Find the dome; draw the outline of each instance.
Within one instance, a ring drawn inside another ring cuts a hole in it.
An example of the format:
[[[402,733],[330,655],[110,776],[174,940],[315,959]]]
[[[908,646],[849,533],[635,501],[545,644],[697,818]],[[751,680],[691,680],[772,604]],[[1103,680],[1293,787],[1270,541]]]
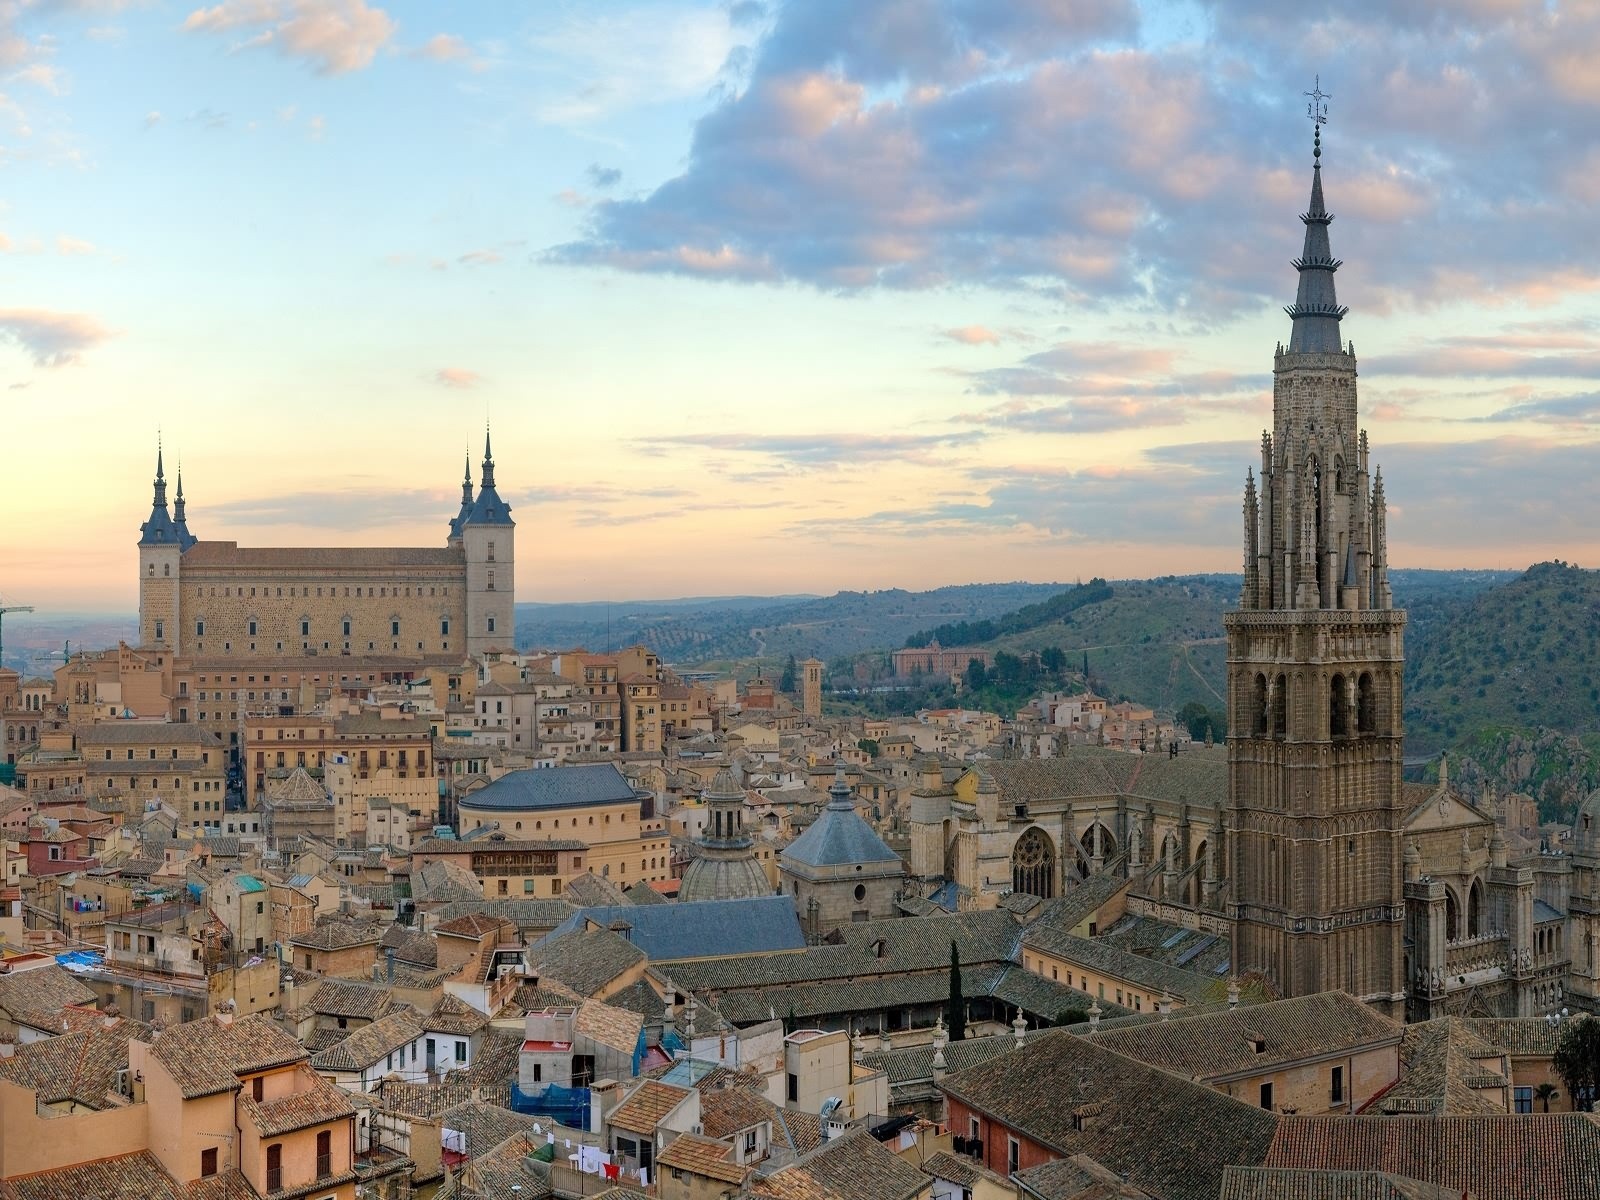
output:
[[[703,855],[691,861],[682,877],[678,897],[679,903],[692,901],[749,899],[773,895],[773,890],[762,868],[751,856],[717,857]]]
[[[1573,827],[1575,836],[1581,846],[1588,847],[1600,845],[1600,789],[1589,795],[1580,803]]]

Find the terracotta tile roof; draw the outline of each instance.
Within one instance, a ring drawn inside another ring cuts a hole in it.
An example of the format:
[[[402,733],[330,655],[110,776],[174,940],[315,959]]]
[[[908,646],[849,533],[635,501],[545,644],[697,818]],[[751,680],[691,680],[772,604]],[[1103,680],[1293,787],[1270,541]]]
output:
[[[489,1023],[489,1017],[452,995],[446,994],[440,998],[434,1007],[422,1020],[423,1028],[428,1031],[469,1036],[478,1032]]]
[[[434,933],[470,938],[476,940],[498,933],[503,923],[502,919],[480,912],[469,912],[434,926]]]
[[[922,1171],[894,1154],[864,1130],[857,1129],[829,1141],[803,1157],[796,1166],[844,1200],[907,1200],[930,1188],[930,1179]]]
[[[1064,1157],[1082,1153],[1165,1200],[1215,1200],[1224,1165],[1259,1165],[1266,1156],[1281,1118],[1195,1083],[1101,1047],[1094,1037],[1055,1030],[1031,1034],[1022,1049],[944,1078],[940,1085],[951,1097]],[[1103,1086],[1106,1078],[1117,1079],[1116,1087]],[[1098,1112],[1085,1113],[1086,1105],[1096,1105]]]
[[[580,1003],[574,1022],[574,1031],[625,1055],[631,1055],[637,1047],[645,1018],[640,1014],[592,999]]]
[[[1405,1027],[1401,1051],[1402,1075],[1398,1082],[1384,1093],[1375,1108],[1385,1113],[1503,1114],[1509,1110],[1509,1067],[1502,1051],[1473,1032],[1466,1023],[1446,1017]]]
[[[688,1133],[678,1135],[659,1155],[657,1161],[663,1166],[685,1171],[700,1176],[732,1184],[741,1184],[752,1169],[733,1162],[730,1156],[733,1149],[731,1144],[708,1137]]]
[[[520,1033],[490,1028],[484,1033],[477,1057],[467,1069],[449,1071],[440,1083],[418,1084],[389,1080],[381,1080],[370,1095],[380,1108],[403,1116],[432,1117],[447,1109],[473,1100],[475,1090],[482,1101],[504,1107],[510,1106],[509,1081],[516,1076],[523,1038]]]
[[[474,1157],[472,1167],[473,1190],[454,1190],[448,1185],[438,1193],[439,1198],[449,1197],[453,1200],[466,1196],[499,1197],[517,1197],[521,1200],[543,1200],[553,1194],[540,1171],[549,1171],[543,1165],[530,1163],[531,1154],[546,1144],[544,1138],[523,1132],[513,1134],[500,1144]]]
[[[415,1041],[422,1033],[422,1021],[414,1009],[402,1007],[388,1013],[376,1021],[353,1032],[342,1041],[320,1052],[311,1059],[312,1066],[321,1071],[360,1072],[374,1066],[396,1050]]]
[[[341,1120],[353,1116],[357,1110],[347,1093],[303,1066],[297,1072],[297,1091],[290,1095],[256,1102],[247,1094],[241,1095],[240,1104],[244,1116],[253,1123],[261,1137],[270,1138],[318,1125]]]
[[[798,1167],[791,1166],[766,1177],[758,1176],[751,1181],[749,1189],[752,1196],[767,1200],[844,1200],[839,1195]]]
[[[1548,1056],[1553,1054],[1560,1040],[1564,1028],[1564,1024],[1553,1024],[1541,1017],[1525,1018],[1457,1018],[1460,1022],[1478,1036],[1514,1056]]]
[[[1019,1195],[1032,1200],[1151,1200],[1149,1193],[1129,1183],[1112,1171],[1085,1155],[1076,1155],[1033,1167],[1018,1173]]]
[[[1381,1171],[1424,1180],[1492,1200],[1592,1200],[1600,1170],[1600,1122],[1590,1114],[1306,1117],[1282,1120],[1263,1166],[1320,1171]]]
[[[15,1047],[12,1057],[0,1059],[0,1077],[37,1092],[38,1101],[45,1104],[71,1102],[94,1110],[110,1107],[106,1097],[116,1089],[118,1072],[129,1066],[128,1043],[133,1037],[148,1038],[149,1027],[123,1018],[107,1029],[102,1018],[97,1017],[91,1027]]]
[[[378,985],[346,980],[326,979],[321,982],[309,1003],[311,1010],[320,1015],[360,1019],[374,1021],[400,1004],[387,990]]]
[[[617,933],[603,930],[577,930],[539,944],[528,951],[529,965],[541,980],[548,977],[566,985],[584,996],[592,996],[646,958],[643,952]]]
[[[126,1200],[186,1200],[184,1192],[172,1177],[167,1174],[153,1154],[145,1151],[75,1165],[0,1182],[0,1200]]]
[[[307,1057],[301,1044],[262,1015],[253,1015],[226,1022],[210,1017],[174,1026],[152,1037],[152,1055],[172,1074],[186,1100],[237,1089],[240,1075],[298,1062]]]
[[[1373,1171],[1308,1171],[1261,1168],[1228,1167],[1219,1200],[1453,1200],[1475,1200],[1469,1193],[1391,1174]]]
[[[293,937],[290,944],[297,948],[332,950],[364,945],[377,945],[381,939],[384,925],[379,923],[362,922],[341,916],[328,920],[319,921],[311,930]]]
[[[69,1005],[94,1004],[96,997],[92,990],[69,971],[55,964],[0,974],[0,1010],[37,1027],[58,1030],[60,1026],[60,1010]]]
[[[469,1155],[477,1155],[486,1152],[514,1135],[531,1130],[536,1119],[533,1115],[517,1113],[499,1105],[478,1100],[469,1100],[444,1110],[439,1116],[441,1126],[460,1132],[464,1136],[465,1152]]]
[[[1209,1080],[1242,1072],[1254,1072],[1377,1044],[1398,1043],[1404,1028],[1344,992],[1325,993],[1216,1012],[1180,1020],[1157,1021],[1115,1031],[1099,1030],[1094,1036],[1096,1044],[1144,1062],[1199,1080]]]
[[[639,1134],[653,1134],[661,1120],[692,1094],[690,1089],[680,1088],[653,1080],[645,1080],[606,1118],[609,1124]]]
[[[774,1106],[762,1096],[743,1086],[731,1084],[721,1087],[697,1088],[701,1093],[701,1127],[707,1137],[719,1139],[729,1137],[740,1131],[772,1120]]]

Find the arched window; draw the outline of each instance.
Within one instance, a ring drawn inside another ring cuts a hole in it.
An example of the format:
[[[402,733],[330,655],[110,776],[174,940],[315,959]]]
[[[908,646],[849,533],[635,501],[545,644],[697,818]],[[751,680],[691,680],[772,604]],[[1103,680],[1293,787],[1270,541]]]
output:
[[[1337,674],[1332,677],[1330,684],[1329,706],[1330,736],[1337,738],[1345,736],[1349,733],[1345,676]]]
[[[1287,680],[1285,675],[1279,674],[1276,679],[1272,701],[1273,719],[1272,726],[1274,737],[1285,737],[1287,732],[1288,710]]]
[[[1358,679],[1357,694],[1357,724],[1359,732],[1366,733],[1376,732],[1376,713],[1373,677],[1370,672],[1363,672]]]
[[[1014,891],[1035,895],[1045,899],[1053,899],[1055,894],[1056,856],[1054,846],[1047,834],[1035,825],[1024,832],[1015,845],[1012,854],[1012,886]]]
[[[1472,937],[1480,936],[1482,929],[1481,924],[1482,890],[1481,883],[1475,879],[1472,883],[1468,893],[1467,916],[1467,936]]]
[[[1447,886],[1445,890],[1446,922],[1446,931],[1447,941],[1456,941],[1460,935],[1459,916],[1459,907],[1454,891]]]
[[[1267,733],[1269,716],[1268,709],[1268,688],[1266,676],[1258,673],[1255,678],[1254,695],[1250,728],[1256,736],[1263,736]]]

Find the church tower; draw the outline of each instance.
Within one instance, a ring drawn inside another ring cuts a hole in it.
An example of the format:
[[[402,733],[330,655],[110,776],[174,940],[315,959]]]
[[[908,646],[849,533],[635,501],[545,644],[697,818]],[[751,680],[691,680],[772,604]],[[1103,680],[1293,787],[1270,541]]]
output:
[[[1313,175],[1301,257],[1292,262],[1300,276],[1289,345],[1278,349],[1274,366],[1274,428],[1261,439],[1260,481],[1247,474],[1244,502],[1244,584],[1239,611],[1226,615],[1229,689],[1230,844],[1235,971],[1262,971],[1288,997],[1342,988],[1400,1019],[1404,1008],[1402,860],[1402,690],[1404,613],[1393,608],[1388,574],[1382,473],[1369,474],[1368,441],[1358,422],[1356,357],[1340,335],[1345,308],[1338,305],[1321,172],[1320,128],[1326,111],[1318,88],[1310,110],[1317,123]]]

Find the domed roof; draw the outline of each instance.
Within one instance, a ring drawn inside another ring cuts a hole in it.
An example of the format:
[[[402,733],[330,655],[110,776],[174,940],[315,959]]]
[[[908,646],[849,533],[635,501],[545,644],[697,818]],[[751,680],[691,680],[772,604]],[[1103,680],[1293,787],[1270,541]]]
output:
[[[850,788],[843,776],[843,763],[836,766],[836,778],[830,790],[830,802],[816,819],[781,855],[782,861],[814,868],[823,868],[858,864],[899,863],[899,857],[855,809],[850,799]]]
[[[1574,831],[1579,838],[1584,840],[1600,838],[1600,788],[1591,793],[1580,803],[1574,824]]]
[[[753,857],[714,857],[702,856],[691,861],[682,877],[678,897],[679,903],[706,900],[752,899],[774,894],[763,870]]]
[[[714,776],[709,786],[705,788],[702,794],[705,799],[719,798],[744,799],[744,791],[736,781],[730,768],[724,766]]]

